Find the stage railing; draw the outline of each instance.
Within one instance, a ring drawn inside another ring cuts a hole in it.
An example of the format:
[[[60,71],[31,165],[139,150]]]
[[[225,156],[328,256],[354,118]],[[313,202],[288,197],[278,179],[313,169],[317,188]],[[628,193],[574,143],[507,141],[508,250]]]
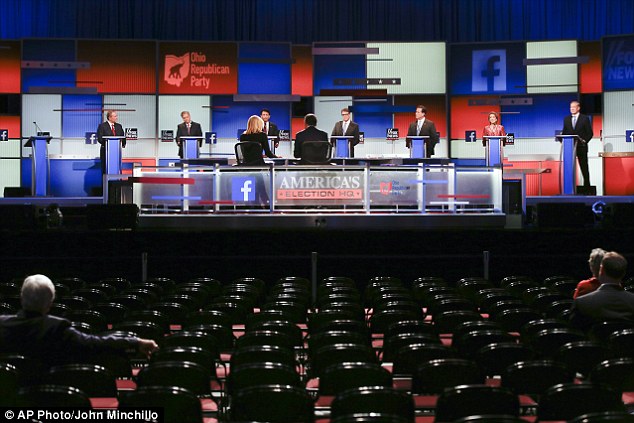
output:
[[[295,165],[258,167],[226,166],[135,167],[132,178],[134,202],[143,213],[311,213],[462,213],[466,212],[502,213],[502,173],[500,168],[476,167],[457,167],[453,164],[421,163],[417,165],[384,166],[356,165],[334,166],[299,166]]]

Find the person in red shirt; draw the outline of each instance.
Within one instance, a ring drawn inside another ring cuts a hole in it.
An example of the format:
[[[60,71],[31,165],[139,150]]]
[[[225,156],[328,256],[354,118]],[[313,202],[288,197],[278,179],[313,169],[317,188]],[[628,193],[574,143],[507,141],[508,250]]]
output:
[[[600,283],[598,280],[598,275],[602,260],[606,252],[600,248],[596,248],[591,251],[588,262],[591,271],[593,276],[589,279],[585,280],[579,282],[573,294],[573,300],[579,297],[594,291],[599,287]]]

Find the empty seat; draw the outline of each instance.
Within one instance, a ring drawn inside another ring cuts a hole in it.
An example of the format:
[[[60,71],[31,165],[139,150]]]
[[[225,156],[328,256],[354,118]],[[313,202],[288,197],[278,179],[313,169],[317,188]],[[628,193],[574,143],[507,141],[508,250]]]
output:
[[[126,391],[122,393],[119,402],[119,408],[124,409],[131,407],[141,408],[154,407],[159,407],[163,409],[165,423],[202,423],[203,418],[201,406],[201,401],[192,392],[180,387],[174,386],[148,386],[146,387],[140,387],[132,391]]]
[[[449,358],[454,356],[453,350],[447,346],[436,344],[429,344],[424,343],[420,344],[412,344],[401,347],[395,354],[393,364],[393,373],[396,375],[412,375],[420,364],[436,359]]]
[[[540,399],[537,413],[539,421],[548,420],[570,420],[587,413],[614,411],[620,412],[625,411],[625,407],[621,399],[620,393],[604,385],[599,385],[588,383],[567,383],[556,385],[548,389]]]
[[[598,364],[610,357],[610,352],[606,346],[590,341],[578,341],[565,344],[558,350],[557,359],[562,362],[571,370],[584,376],[589,375],[590,371]]]
[[[620,392],[628,391],[629,392],[634,391],[634,359],[630,358],[616,358],[612,359],[609,359],[597,364],[590,374],[590,382],[605,384]]]
[[[534,352],[526,345],[513,342],[501,342],[487,345],[478,350],[475,357],[476,361],[485,372],[489,376],[501,375],[505,371],[507,367],[518,362],[530,360],[534,358]]]
[[[563,383],[572,382],[574,379],[574,374],[562,363],[551,360],[531,360],[518,362],[509,366],[502,374],[501,382],[502,386],[509,388],[517,394],[524,394],[538,397],[551,387]]]
[[[447,389],[439,396],[436,407],[436,411],[435,422],[452,422],[458,419],[473,415],[482,414],[503,414],[518,417],[520,408],[518,398],[511,390],[501,387],[494,387],[482,385],[463,385]]]
[[[91,403],[88,395],[77,388],[68,386],[48,385],[35,385],[19,389],[16,398],[16,404],[21,407],[59,407],[61,403],[66,407],[87,408],[91,408]]]
[[[377,386],[392,387],[392,374],[378,363],[356,362],[345,362],[328,366],[321,374],[319,381],[319,395],[336,395],[348,389],[366,386]]]
[[[426,362],[419,365],[413,375],[412,386],[412,393],[417,394],[441,394],[445,389],[460,385],[483,384],[485,381],[485,375],[481,368],[474,361],[454,358],[447,359],[439,359]]]
[[[378,386],[352,388],[338,394],[334,399],[331,405],[331,418],[336,419],[341,416],[348,415],[355,413],[381,413],[399,416],[413,423],[415,411],[413,398],[405,392],[395,390],[394,388]]]

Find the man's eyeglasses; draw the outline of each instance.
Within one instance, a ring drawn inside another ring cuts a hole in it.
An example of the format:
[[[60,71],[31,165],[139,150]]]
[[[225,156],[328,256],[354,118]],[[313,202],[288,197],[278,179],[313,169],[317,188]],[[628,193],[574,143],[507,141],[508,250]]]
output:
[[[340,115],[345,116],[349,115],[349,113],[343,113]]]

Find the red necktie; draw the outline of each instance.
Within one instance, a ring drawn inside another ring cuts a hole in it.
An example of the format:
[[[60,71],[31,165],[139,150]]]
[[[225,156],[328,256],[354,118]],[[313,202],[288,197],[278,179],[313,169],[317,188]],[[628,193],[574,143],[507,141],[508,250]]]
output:
[[[116,136],[115,127],[113,123],[111,126],[111,129],[113,136]]]

